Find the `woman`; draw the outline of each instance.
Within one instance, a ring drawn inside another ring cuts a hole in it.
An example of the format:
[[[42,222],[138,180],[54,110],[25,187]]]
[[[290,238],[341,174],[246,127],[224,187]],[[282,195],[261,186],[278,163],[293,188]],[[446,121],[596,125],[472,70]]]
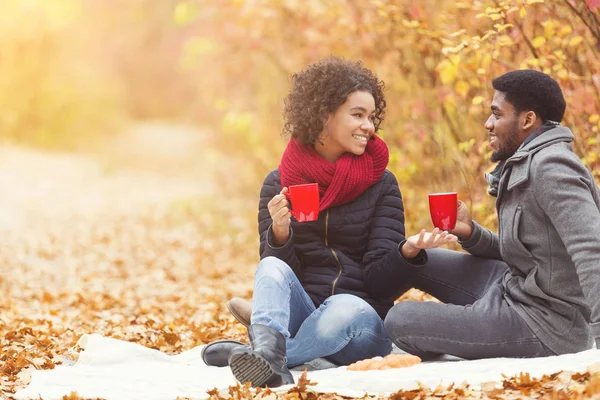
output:
[[[426,259],[423,249],[436,247],[455,239],[452,235],[436,231],[426,235],[424,231],[406,241],[402,200],[396,178],[386,168],[388,161],[388,148],[375,134],[384,118],[385,102],[382,82],[359,62],[329,58],[311,65],[293,76],[291,90],[285,102],[285,133],[292,135],[278,167],[267,176],[261,189],[259,206],[260,262],[256,271],[249,336],[251,347],[232,341],[219,341],[205,347],[203,358],[210,365],[229,365],[236,379],[243,383],[251,381],[254,386],[277,386],[294,382],[288,369],[322,356],[339,365],[390,353],[392,345],[385,332],[382,320],[398,296],[410,286],[410,276]],[[318,182],[320,195],[320,213],[317,221],[301,223],[292,218],[286,194],[290,185]],[[393,296],[383,297],[377,293],[383,286]]]

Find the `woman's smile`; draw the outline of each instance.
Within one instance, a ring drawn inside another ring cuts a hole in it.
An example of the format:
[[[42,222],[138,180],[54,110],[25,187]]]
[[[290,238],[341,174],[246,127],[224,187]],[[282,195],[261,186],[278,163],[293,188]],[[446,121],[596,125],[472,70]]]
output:
[[[368,141],[369,137],[370,136],[366,135],[353,134],[352,136],[358,141],[362,144],[366,145]]]

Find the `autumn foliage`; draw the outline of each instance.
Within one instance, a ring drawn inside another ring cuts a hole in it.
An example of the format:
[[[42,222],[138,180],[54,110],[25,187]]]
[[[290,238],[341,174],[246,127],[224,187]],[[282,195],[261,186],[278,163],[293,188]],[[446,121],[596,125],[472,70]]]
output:
[[[552,75],[560,82],[569,104],[565,122],[577,135],[576,150],[596,176],[600,177],[597,136],[600,129],[600,20],[597,2],[561,0],[463,1],[367,1],[359,3],[344,0],[259,2],[234,0],[227,3],[215,2],[210,12],[205,12],[206,2],[184,1],[176,8],[175,17],[178,22],[195,30],[197,34],[186,42],[187,55],[202,61],[201,70],[208,70],[211,77],[238,76],[238,81],[213,86],[211,98],[216,112],[222,111],[221,134],[229,151],[245,153],[259,176],[276,165],[284,141],[276,139],[281,129],[280,109],[290,74],[316,59],[332,54],[362,60],[387,83],[388,114],[381,134],[392,148],[390,168],[398,177],[407,206],[408,232],[429,226],[425,196],[427,192],[456,190],[471,206],[477,219],[491,228],[495,226],[494,201],[485,194],[483,173],[491,168],[488,158],[489,150],[483,123],[489,112],[489,102],[492,96],[491,80],[506,71],[522,68],[538,69]],[[241,145],[232,146],[232,139]]]

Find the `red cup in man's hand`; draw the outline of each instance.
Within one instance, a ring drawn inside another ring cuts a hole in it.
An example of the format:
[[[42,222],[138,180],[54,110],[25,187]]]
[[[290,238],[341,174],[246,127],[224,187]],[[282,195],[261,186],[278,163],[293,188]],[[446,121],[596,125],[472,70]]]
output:
[[[431,218],[434,226],[441,230],[445,230],[446,231],[454,229],[456,224],[457,212],[458,205],[456,192],[450,192],[448,193],[433,193],[428,195],[429,199],[429,205]]]

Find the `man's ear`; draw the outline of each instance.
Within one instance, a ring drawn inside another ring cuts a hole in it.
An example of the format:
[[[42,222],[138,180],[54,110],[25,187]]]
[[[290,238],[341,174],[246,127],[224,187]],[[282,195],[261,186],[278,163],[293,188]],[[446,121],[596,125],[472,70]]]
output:
[[[533,111],[528,111],[525,113],[525,117],[523,123],[522,129],[524,130],[528,130],[532,128],[532,127],[536,127],[537,123],[539,122],[536,113]]]

